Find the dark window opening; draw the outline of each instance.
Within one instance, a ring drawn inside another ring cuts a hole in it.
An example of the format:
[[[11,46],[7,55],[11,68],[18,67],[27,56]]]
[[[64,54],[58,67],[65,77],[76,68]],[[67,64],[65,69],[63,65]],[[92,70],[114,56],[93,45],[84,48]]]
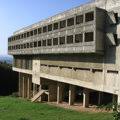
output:
[[[60,45],[65,44],[65,36],[59,38],[60,42]]]
[[[71,26],[74,25],[74,16],[73,18],[67,19],[67,26]]]
[[[117,24],[119,21],[118,17],[119,19],[118,14],[118,13],[114,13]]]
[[[98,72],[103,72],[103,70],[101,69],[92,69],[92,71],[93,73]]]
[[[24,33],[24,38],[26,38],[26,33]]]
[[[51,46],[52,44],[52,39],[47,39],[47,46]]]
[[[37,29],[34,30],[34,35],[38,34],[37,33]]]
[[[30,43],[30,48],[33,48],[33,42]]]
[[[69,35],[71,36],[67,36],[67,44],[72,44],[73,42],[73,35]]]
[[[27,37],[31,36],[30,35],[30,32],[27,32]]]
[[[46,46],[46,40],[42,40],[42,46]]]
[[[60,25],[58,23],[54,23],[53,28],[54,30],[58,29],[58,25]]]
[[[22,40],[24,36],[24,35],[23,33],[21,36]]]
[[[119,72],[120,71],[111,70],[107,70],[107,74],[108,73],[118,74]]]
[[[21,48],[22,50],[24,47],[22,43]],[[19,46],[18,44],[18,48],[19,50]]]
[[[34,47],[37,47],[37,42],[34,42]]]
[[[94,12],[88,12],[90,13],[86,13],[85,16],[85,22],[93,21],[94,19]]]
[[[30,31],[30,36],[33,36],[33,31]]]
[[[76,24],[80,24],[83,23],[83,15],[80,15],[76,16]]]
[[[53,38],[53,45],[58,45],[58,38]]]
[[[38,47],[42,46],[41,45],[41,41],[38,41]]]
[[[65,28],[66,26],[66,20],[62,20],[64,21],[60,21],[60,28]]]
[[[41,28],[38,28],[38,34],[41,34],[42,30]]]
[[[89,33],[85,33],[85,42],[90,42],[94,40],[94,36],[93,32],[87,32]]]
[[[48,31],[52,31],[52,24],[51,24],[49,25],[48,26]]]
[[[43,33],[47,32],[47,26],[44,26],[43,29]]]
[[[75,43],[83,42],[83,34],[76,34],[75,37]]]
[[[27,44],[27,48],[29,48],[30,47],[28,42]]]
[[[25,43],[24,45],[24,49],[27,47]]]

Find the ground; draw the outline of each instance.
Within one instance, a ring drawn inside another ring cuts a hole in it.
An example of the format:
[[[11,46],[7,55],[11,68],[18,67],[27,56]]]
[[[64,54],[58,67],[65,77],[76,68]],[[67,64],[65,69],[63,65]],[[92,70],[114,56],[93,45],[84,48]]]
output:
[[[32,103],[29,101],[28,101],[21,99],[10,97],[0,97],[0,120],[113,120],[112,115],[112,113],[99,113],[83,112],[79,112],[62,108],[57,107],[43,103]]]

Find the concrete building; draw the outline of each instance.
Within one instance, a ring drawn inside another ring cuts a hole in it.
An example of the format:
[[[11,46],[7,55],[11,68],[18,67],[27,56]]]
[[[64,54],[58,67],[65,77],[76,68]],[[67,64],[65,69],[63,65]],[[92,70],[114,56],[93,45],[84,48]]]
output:
[[[49,18],[17,31],[10,37],[8,39],[8,53],[14,57],[13,70],[19,72],[19,95],[24,98],[35,100],[61,103],[65,101],[72,105],[77,102],[82,103],[83,107],[88,107],[92,104],[102,104],[116,100],[120,103],[120,38],[120,0],[94,0],[94,1],[69,10],[51,17]]]

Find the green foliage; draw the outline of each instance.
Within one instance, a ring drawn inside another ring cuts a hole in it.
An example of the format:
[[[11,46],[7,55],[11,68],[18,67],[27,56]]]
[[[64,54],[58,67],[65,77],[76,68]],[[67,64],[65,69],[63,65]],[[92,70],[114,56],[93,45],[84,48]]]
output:
[[[110,103],[106,105],[100,105],[96,108],[102,109],[106,109],[105,110],[109,111],[113,109],[113,103]]]
[[[117,102],[114,102],[113,105],[113,116],[114,120],[120,120],[120,113],[119,108],[120,110],[120,105],[117,104]]]
[[[113,120],[112,115],[113,114],[107,113],[100,113],[82,112],[78,112],[61,108],[52,106],[44,103],[32,103],[26,100],[20,99],[13,97],[0,97],[0,120]]]

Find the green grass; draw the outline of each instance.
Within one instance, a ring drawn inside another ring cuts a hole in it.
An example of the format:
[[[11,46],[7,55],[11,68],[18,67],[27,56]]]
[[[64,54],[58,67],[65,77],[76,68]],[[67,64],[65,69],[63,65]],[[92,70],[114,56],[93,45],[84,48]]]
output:
[[[61,108],[56,107],[45,104],[39,103],[32,103],[25,100],[17,99],[19,98],[5,97],[0,97],[0,120],[113,120],[112,115],[113,114],[107,113],[96,113],[82,112],[78,112],[70,110],[68,110]]]

